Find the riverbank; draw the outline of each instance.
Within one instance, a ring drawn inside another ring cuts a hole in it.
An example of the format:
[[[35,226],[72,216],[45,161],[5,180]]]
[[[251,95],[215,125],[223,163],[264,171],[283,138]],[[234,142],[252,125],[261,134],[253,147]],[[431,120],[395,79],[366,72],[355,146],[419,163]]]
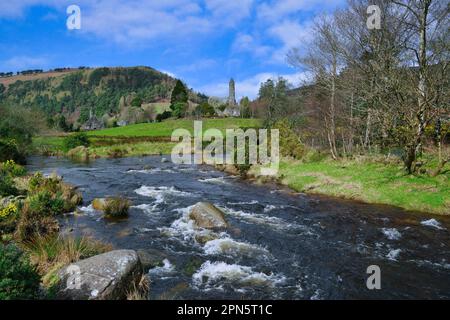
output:
[[[447,163],[441,174],[433,177],[427,174],[415,175],[406,175],[400,159],[380,156],[373,156],[357,157],[351,160],[343,160],[335,161],[322,157],[300,161],[282,160],[277,181],[297,191],[312,194],[319,194],[361,201],[373,204],[383,204],[397,206],[405,209],[443,215],[450,214],[450,163]],[[181,128],[193,132],[193,120],[169,120],[159,123],[148,123],[88,132],[89,139],[91,143],[88,148],[80,147],[68,153],[70,157],[82,160],[87,160],[99,158],[110,158],[133,157],[151,155],[169,155],[176,144],[170,141],[170,135],[174,129]],[[38,154],[65,156],[63,145],[64,136],[44,136],[35,138],[33,142],[33,148]],[[254,119],[207,119],[203,121],[203,130],[217,128],[223,132],[227,129],[257,127],[261,126],[261,121]],[[430,159],[428,168],[422,168],[431,170],[435,169],[437,162]],[[250,173],[256,173],[255,167]]]
[[[389,162],[382,162],[377,158],[366,158],[350,160],[333,161],[327,159],[315,162],[305,162],[286,160],[281,161],[279,173],[277,177],[278,182],[298,192],[309,194],[318,194],[360,201],[372,204],[382,204],[395,206],[410,210],[443,215],[450,215],[450,175],[447,168],[447,173],[432,177],[424,175],[407,175],[404,171],[401,163]],[[257,167],[250,170],[250,175],[255,174]]]

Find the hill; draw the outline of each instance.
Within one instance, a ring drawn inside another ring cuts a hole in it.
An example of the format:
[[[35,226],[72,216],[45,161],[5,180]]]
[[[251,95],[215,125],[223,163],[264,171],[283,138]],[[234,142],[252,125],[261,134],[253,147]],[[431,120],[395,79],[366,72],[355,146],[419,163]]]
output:
[[[176,81],[173,77],[149,67],[120,67],[108,68],[104,67],[91,69],[65,69],[59,72],[47,72],[0,78],[0,103],[15,104],[42,110],[47,116],[50,124],[60,121],[59,115],[63,115],[68,124],[78,128],[89,119],[90,111],[98,118],[106,122],[121,121],[131,124],[153,118],[159,113],[167,109],[167,103]],[[197,104],[208,98],[190,91],[189,98],[191,104]]]

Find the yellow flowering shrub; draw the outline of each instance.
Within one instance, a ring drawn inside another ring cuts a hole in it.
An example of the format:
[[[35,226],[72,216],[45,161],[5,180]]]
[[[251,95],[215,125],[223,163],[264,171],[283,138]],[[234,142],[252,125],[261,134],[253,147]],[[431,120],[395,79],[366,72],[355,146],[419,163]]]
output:
[[[0,219],[3,219],[8,217],[17,213],[18,210],[17,207],[14,203],[10,203],[4,208],[0,209]]]

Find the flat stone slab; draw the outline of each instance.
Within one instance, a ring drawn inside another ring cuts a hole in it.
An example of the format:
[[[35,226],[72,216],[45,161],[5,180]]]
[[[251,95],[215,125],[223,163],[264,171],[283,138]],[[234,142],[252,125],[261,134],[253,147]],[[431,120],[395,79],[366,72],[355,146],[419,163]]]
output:
[[[92,257],[75,263],[65,267],[59,271],[58,275],[60,279],[56,296],[57,299],[72,300],[118,300],[125,299],[127,293],[134,285],[138,285],[143,273],[141,263],[136,252],[132,250],[116,250]]]

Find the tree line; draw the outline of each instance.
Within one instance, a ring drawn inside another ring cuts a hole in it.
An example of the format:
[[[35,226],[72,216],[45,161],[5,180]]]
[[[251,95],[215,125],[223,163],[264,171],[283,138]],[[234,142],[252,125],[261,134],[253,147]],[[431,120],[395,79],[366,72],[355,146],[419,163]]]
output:
[[[427,150],[427,141],[432,140],[438,149],[439,165],[441,169],[449,159],[443,149],[443,144],[449,135],[449,83],[450,79],[449,70],[449,18],[450,6],[448,1],[432,0],[349,0],[346,8],[315,20],[313,38],[306,48],[292,48],[288,55],[288,63],[309,75],[309,81],[302,88],[292,91],[284,79],[272,80],[262,85],[258,101],[266,106],[264,115],[271,123],[280,118],[289,118],[293,126],[309,144],[326,148],[334,159],[357,153],[379,151],[398,153],[402,158],[407,173],[419,173],[422,162],[420,158]],[[376,5],[380,11],[380,28],[369,28],[367,22],[369,5]]]

